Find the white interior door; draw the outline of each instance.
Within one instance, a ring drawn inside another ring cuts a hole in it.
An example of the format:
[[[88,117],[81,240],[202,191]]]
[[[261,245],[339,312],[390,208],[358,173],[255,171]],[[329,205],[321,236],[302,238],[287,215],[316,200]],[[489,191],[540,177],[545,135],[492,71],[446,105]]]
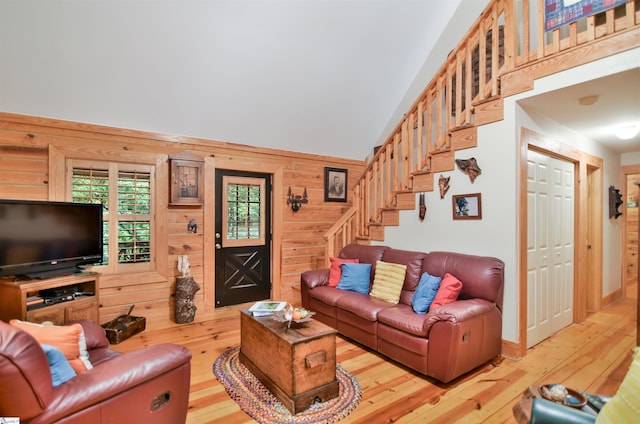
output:
[[[528,232],[527,249],[527,283],[528,291],[527,348],[531,347],[573,322],[574,245],[574,199],[575,193],[574,164],[569,162],[547,156],[533,151],[529,151],[527,165],[528,182],[527,187]]]

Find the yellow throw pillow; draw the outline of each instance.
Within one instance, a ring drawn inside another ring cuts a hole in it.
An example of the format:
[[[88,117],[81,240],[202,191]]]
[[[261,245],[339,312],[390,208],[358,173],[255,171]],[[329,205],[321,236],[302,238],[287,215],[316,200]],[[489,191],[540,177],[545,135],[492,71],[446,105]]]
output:
[[[604,406],[596,418],[596,424],[640,423],[640,348],[636,348],[634,358],[627,373],[616,394]]]
[[[406,269],[406,265],[377,261],[373,285],[370,294],[373,297],[385,301],[396,304],[399,302],[400,296],[405,279]]]
[[[78,323],[62,326],[47,325],[39,324],[13,319],[10,324],[23,330],[35,338],[38,343],[43,344],[51,345],[59,349],[64,354],[72,368],[79,374],[83,373],[92,367],[86,346],[86,342],[82,326]]]

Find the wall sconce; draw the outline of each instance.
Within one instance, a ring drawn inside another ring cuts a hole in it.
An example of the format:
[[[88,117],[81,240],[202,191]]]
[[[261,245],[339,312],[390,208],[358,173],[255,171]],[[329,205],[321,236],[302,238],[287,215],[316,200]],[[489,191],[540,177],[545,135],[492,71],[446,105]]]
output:
[[[198,226],[194,218],[190,218],[189,222],[187,227],[188,233],[197,233],[197,228]]]
[[[308,198],[306,188],[305,188],[302,196],[298,195],[293,195],[290,187],[289,186],[287,204],[291,204],[291,208],[294,213],[300,210],[303,204],[308,203]]]
[[[614,218],[616,219],[623,214],[617,209],[623,204],[622,197],[620,190],[615,188],[614,186],[609,186],[609,219]]]

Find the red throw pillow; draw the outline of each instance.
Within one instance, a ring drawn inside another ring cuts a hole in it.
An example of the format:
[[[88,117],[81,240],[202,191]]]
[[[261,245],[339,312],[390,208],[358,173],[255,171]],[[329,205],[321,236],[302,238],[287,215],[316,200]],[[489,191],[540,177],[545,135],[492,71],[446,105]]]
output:
[[[430,311],[434,310],[440,306],[453,302],[456,300],[462,288],[462,283],[454,276],[449,273],[446,273],[440,284],[440,286],[432,303],[429,310]]]
[[[339,282],[341,277],[342,271],[341,265],[344,263],[359,263],[359,259],[345,259],[330,257],[330,266],[329,281],[328,285],[331,287],[336,287]]]

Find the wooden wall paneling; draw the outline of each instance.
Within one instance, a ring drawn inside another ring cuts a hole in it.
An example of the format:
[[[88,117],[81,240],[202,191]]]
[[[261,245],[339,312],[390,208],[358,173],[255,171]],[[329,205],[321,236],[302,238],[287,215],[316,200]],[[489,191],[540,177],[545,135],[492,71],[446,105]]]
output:
[[[640,175],[634,174],[626,176],[626,186],[624,204],[626,214],[625,225],[625,231],[623,235],[625,257],[623,262],[625,266],[623,270],[623,275],[626,279],[627,283],[634,283],[638,275],[638,192],[637,185],[633,182],[640,180]]]
[[[48,174],[49,178],[48,191],[48,200],[53,201],[65,201],[70,198],[71,190],[71,186],[67,183],[66,166],[66,157],[57,148],[52,145],[49,145],[48,166],[49,169]]]
[[[632,284],[635,283],[638,273],[638,207],[627,207],[626,234],[625,232],[626,238],[625,249],[626,269],[623,274],[626,279],[628,284]]]
[[[214,226],[215,214],[215,170],[214,155],[212,154],[205,157],[204,170],[204,188],[205,192],[203,210],[203,218],[198,230],[203,233],[203,277],[200,283],[201,289],[199,293],[203,296],[204,310],[209,311],[215,309],[215,288],[214,281],[215,271],[215,249],[211,248],[215,243],[215,230]]]
[[[46,148],[4,144],[6,142],[22,141],[25,137],[0,137],[0,198],[47,200],[48,196],[48,179],[47,152]]]
[[[153,242],[156,248],[156,270],[166,277],[171,274],[168,269],[169,266],[168,255],[159,253],[165,251],[164,247],[168,245],[168,210],[165,206],[169,198],[169,171],[168,154],[157,155],[154,173],[154,191],[151,205],[155,205],[154,210],[154,226],[156,230]]]
[[[102,275],[100,281],[100,317],[102,322],[106,322],[124,313],[131,305],[135,305],[134,315],[148,317],[155,316],[166,320],[171,317],[168,305],[171,297],[171,286],[165,277],[156,272],[141,272],[143,273],[127,274]]]
[[[635,296],[639,272],[640,271],[639,262],[640,253],[639,250],[639,234],[638,227],[639,223],[640,207],[637,206],[640,198],[640,194],[636,182],[640,182],[640,165],[631,165],[622,167],[621,172],[621,177],[625,183],[623,191],[624,211],[621,218],[623,226],[622,237],[623,249],[622,272],[622,295],[627,296]]]
[[[101,319],[105,321],[122,313],[132,303],[136,303],[135,314],[146,316],[151,326],[153,320],[172,318],[177,258],[178,254],[189,254],[194,279],[202,286],[194,299],[200,313],[214,309],[214,285],[215,263],[213,218],[215,201],[213,188],[216,167],[269,173],[273,174],[273,297],[299,303],[299,274],[324,262],[324,233],[354,201],[349,194],[347,203],[324,202],[324,166],[348,168],[350,190],[355,186],[357,176],[364,170],[364,162],[353,160],[246,146],[201,139],[166,135],[11,114],[0,113],[0,147],[3,152],[14,152],[8,174],[15,177],[0,180],[0,195],[8,197],[7,192],[15,192],[28,199],[47,199],[49,190],[46,179],[50,166],[57,176],[49,180],[55,193],[66,188],[63,162],[69,158],[141,163],[154,165],[154,205],[156,260],[157,272],[102,276],[104,296],[101,300]],[[203,207],[168,207],[168,155],[181,153],[186,150],[205,158],[205,198]],[[290,184],[296,193],[307,187],[310,202],[294,215],[286,203],[286,191]],[[196,218],[199,231],[195,234],[187,234],[186,226],[190,217]],[[20,181],[35,182],[37,188],[25,189],[26,184],[10,190],[11,183]],[[21,175],[36,174],[40,176],[20,179]],[[49,160],[47,153],[48,148],[53,159]]]

